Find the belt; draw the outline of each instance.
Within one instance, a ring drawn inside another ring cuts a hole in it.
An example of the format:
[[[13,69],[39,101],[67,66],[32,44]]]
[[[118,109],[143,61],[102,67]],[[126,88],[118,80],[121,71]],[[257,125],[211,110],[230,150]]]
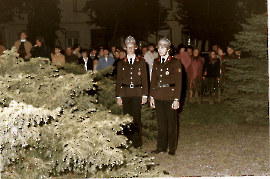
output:
[[[137,87],[141,87],[141,83],[140,85],[128,84],[130,85],[124,84],[122,82],[122,86],[132,88]]]
[[[161,87],[175,87],[175,84],[166,84],[156,83],[156,86]]]

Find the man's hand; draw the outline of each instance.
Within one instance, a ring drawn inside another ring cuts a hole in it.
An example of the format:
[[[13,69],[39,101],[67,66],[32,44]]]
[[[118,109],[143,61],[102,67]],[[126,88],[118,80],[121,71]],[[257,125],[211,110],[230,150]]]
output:
[[[150,106],[153,108],[155,108],[155,104],[154,99],[155,98],[151,97],[150,102]]]
[[[120,106],[124,105],[122,104],[122,100],[121,97],[118,97],[117,100],[117,104]]]
[[[177,109],[181,106],[180,105],[178,100],[174,100],[172,104],[172,109]]]
[[[147,96],[142,96],[142,104],[148,103],[147,102]]]

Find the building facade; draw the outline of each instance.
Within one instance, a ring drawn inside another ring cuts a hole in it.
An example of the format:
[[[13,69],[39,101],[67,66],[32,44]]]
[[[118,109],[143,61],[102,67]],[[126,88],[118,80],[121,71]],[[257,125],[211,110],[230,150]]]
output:
[[[61,25],[60,23],[61,30],[57,31],[58,38],[55,45],[58,45],[64,48],[68,46],[72,46],[76,43],[80,44],[82,48],[89,48],[91,44],[100,45],[105,43],[104,35],[104,31],[98,27],[94,25],[89,26],[86,22],[89,20],[89,16],[84,12],[82,10],[87,0],[60,0],[59,8],[62,10],[61,15]],[[173,14],[176,10],[177,4],[174,0],[160,0],[160,2],[169,12],[167,20],[167,24],[170,25],[168,29],[160,31],[157,35],[149,35],[147,42],[141,42],[144,43],[149,43],[151,42],[156,44],[160,38],[164,37],[169,39],[176,48],[180,43],[184,43],[185,37],[182,33],[182,27],[176,20]],[[0,26],[0,44],[3,44],[5,47],[10,48],[13,46],[15,41],[19,39],[19,34],[21,30],[26,29],[27,21],[27,13],[22,13],[23,19],[15,19],[15,21],[6,25]],[[117,45],[124,46],[124,39],[113,39],[109,42],[108,46]]]

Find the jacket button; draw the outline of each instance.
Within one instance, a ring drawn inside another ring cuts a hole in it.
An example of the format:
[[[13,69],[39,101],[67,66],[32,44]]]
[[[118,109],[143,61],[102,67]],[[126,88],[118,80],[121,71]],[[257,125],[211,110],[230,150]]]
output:
[[[132,74],[132,73],[133,72],[129,73]]]
[[[131,78],[132,80],[132,77]]]

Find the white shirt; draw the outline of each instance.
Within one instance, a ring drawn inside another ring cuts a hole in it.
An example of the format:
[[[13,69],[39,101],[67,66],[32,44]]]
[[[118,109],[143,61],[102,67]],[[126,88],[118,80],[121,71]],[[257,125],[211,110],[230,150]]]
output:
[[[144,55],[144,57],[145,59],[148,64],[149,68],[150,78],[150,82],[151,80],[152,70],[154,59],[158,58],[158,53],[154,51],[154,53],[153,53],[149,51]]]
[[[161,56],[161,60],[164,59],[166,60],[162,63],[165,63],[166,62],[169,55],[164,55],[166,56]]]
[[[83,59],[85,63],[85,71],[87,71],[87,66],[88,58],[85,59],[84,57]]]
[[[135,54],[129,56],[128,54],[127,57],[128,62],[129,62],[131,58],[132,60],[132,64],[133,64],[136,58]]]

